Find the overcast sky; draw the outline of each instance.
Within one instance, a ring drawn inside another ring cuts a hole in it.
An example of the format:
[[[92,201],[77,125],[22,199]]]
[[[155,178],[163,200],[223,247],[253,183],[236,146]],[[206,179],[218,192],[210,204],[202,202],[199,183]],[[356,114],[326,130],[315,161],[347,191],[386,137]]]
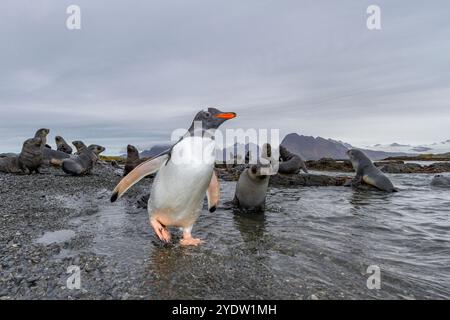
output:
[[[116,153],[130,143],[143,147],[168,140],[173,129],[187,127],[198,110],[210,106],[238,113],[238,118],[228,122],[223,128],[280,128],[283,135],[292,132],[342,140],[357,146],[393,142],[412,144],[439,142],[450,138],[450,1],[385,1],[219,0],[153,0],[149,1],[51,0],[1,0],[0,5],[0,152],[20,150],[21,142],[41,126],[51,128],[50,141],[58,133],[69,141],[80,139],[105,145],[110,153]],[[66,28],[66,7],[74,3],[81,7],[82,30],[71,31]],[[381,6],[382,30],[369,31],[366,26],[366,9],[371,3]]]

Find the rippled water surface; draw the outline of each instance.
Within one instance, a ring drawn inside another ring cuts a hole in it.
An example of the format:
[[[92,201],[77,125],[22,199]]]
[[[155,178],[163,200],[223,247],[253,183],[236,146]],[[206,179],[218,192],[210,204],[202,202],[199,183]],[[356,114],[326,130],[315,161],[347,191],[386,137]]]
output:
[[[306,299],[314,295],[320,299],[341,298],[450,298],[450,189],[433,189],[428,185],[433,175],[389,175],[401,192],[390,194],[374,191],[358,191],[343,187],[270,188],[265,215],[238,215],[222,207],[212,214],[204,210],[193,231],[195,236],[206,240],[200,247],[183,248],[176,243],[181,233],[174,229],[174,245],[161,245],[149,227],[147,210],[134,208],[123,201],[116,204],[105,203],[97,214],[73,221],[73,225],[89,229],[95,234],[92,250],[105,255],[121,270],[122,280],[133,284],[143,297],[154,298],[301,298]],[[366,283],[368,276],[365,271],[369,265],[377,265],[381,271],[381,290],[368,290]],[[232,200],[235,182],[222,182],[222,201]]]

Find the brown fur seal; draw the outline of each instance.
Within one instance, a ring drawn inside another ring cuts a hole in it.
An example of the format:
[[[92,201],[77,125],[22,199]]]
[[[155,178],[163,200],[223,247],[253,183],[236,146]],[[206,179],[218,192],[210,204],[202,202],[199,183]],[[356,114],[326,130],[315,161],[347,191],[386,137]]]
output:
[[[136,147],[132,146],[133,145],[128,145],[127,148],[127,159],[126,159],[124,171],[123,176],[124,177],[130,172],[137,166],[145,160],[140,159],[139,154],[139,152]]]
[[[278,172],[284,174],[298,174],[301,169],[306,173],[308,173],[305,163],[302,158],[298,155],[291,152],[284,146],[280,145],[279,151],[280,153],[280,161],[279,165]]]
[[[37,138],[41,138],[42,142],[42,148],[46,147],[47,143],[47,135],[48,135],[50,131],[51,130],[46,128],[42,128],[37,130],[34,137]],[[49,145],[48,147],[50,148]]]
[[[43,156],[43,161],[45,165],[52,165],[59,166],[61,165],[63,160],[71,157],[71,155],[61,151],[55,150],[48,148],[43,148],[42,152]]]
[[[357,186],[362,182],[372,186],[382,191],[391,192],[397,192],[398,190],[394,187],[392,183],[387,176],[383,174],[361,150],[354,149],[350,149],[347,153],[349,157],[353,167],[356,172],[356,175],[352,182],[352,186]]]
[[[43,143],[41,138],[31,138],[26,140],[23,145],[20,155],[10,154],[5,157],[0,158],[0,172],[13,173],[30,173],[35,172],[39,173],[39,169],[42,164],[42,147]]]
[[[67,143],[64,139],[64,138],[60,136],[56,136],[55,139],[55,140],[57,147],[57,151],[63,152],[68,154],[72,154],[72,149]]]
[[[83,150],[80,154],[68,159],[64,159],[62,162],[62,168],[65,173],[70,174],[76,176],[86,175],[91,173],[91,171],[97,162],[98,160],[98,155],[106,149],[102,146],[96,145],[90,145],[89,147]]]
[[[82,151],[86,149],[87,147],[82,141],[76,140],[78,141],[72,141],[72,144],[76,147],[77,151],[76,150],[75,155],[79,155]]]

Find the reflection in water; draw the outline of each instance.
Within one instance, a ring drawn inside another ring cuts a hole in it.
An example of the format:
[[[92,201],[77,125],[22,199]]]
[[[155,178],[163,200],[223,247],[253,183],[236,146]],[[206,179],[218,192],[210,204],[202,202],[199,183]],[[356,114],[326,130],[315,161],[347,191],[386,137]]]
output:
[[[138,296],[163,299],[217,298],[240,299],[265,298],[308,298],[313,294],[321,298],[450,298],[450,211],[450,198],[447,190],[436,190],[429,187],[430,175],[389,175],[401,192],[391,194],[375,191],[356,191],[350,188],[336,187],[292,188],[270,188],[265,213],[260,215],[237,214],[219,207],[215,214],[204,210],[193,230],[194,235],[206,240],[200,247],[184,248],[178,244],[180,233],[173,229],[174,240],[172,245],[161,245],[150,229],[146,210],[131,209],[125,202],[113,206],[105,201],[98,213],[83,217],[83,221],[74,225],[78,230],[89,231],[95,235],[92,246],[94,253],[106,255],[119,270],[116,281],[125,281],[140,285],[130,286],[130,293]],[[381,290],[369,290],[366,286],[368,265],[380,266],[382,277]],[[234,182],[221,182],[223,203],[233,198],[235,186]],[[131,210],[137,214],[126,214]]]
[[[248,249],[256,249],[260,244],[265,234],[265,230],[266,218],[264,213],[245,213],[239,210],[233,210],[233,218],[235,227],[239,231],[242,238]]]

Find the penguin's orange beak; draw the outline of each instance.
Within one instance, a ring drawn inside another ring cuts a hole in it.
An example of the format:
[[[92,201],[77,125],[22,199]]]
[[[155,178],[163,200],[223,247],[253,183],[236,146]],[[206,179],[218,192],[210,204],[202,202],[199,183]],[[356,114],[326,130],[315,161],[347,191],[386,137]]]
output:
[[[215,118],[226,119],[226,120],[235,118],[236,117],[236,113],[232,112],[227,112],[225,113],[220,113],[216,115],[214,115]]]

